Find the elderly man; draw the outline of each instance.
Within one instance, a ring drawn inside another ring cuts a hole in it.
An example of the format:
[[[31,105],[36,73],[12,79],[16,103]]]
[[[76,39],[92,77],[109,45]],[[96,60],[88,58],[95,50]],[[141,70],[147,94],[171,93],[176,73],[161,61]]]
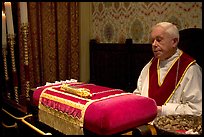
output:
[[[158,110],[158,115],[184,114],[202,115],[202,69],[191,56],[188,55],[178,48],[177,46],[179,42],[179,32],[176,26],[168,22],[161,22],[152,27],[151,34],[152,50],[155,56],[146,65],[143,69],[138,79],[137,86],[133,93],[152,98],[156,101]]]

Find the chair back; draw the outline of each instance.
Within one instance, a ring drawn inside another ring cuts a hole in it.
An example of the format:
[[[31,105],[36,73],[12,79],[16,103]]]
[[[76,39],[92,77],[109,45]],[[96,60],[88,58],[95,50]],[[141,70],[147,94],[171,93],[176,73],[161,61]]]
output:
[[[187,28],[189,29],[184,29],[179,31],[180,36],[179,45],[178,43],[178,48],[182,50],[189,55],[195,59],[196,59],[196,61],[202,68],[203,64],[202,61],[202,57],[204,53],[202,50],[203,42],[202,33],[202,29],[200,28]]]

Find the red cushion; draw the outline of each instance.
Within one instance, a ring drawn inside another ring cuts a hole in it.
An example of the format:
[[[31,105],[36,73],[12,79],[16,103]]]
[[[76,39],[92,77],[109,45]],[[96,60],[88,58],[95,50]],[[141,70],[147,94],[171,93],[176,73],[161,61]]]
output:
[[[97,134],[104,135],[109,135],[118,133],[135,127],[140,125],[145,124],[151,121],[156,117],[157,113],[157,107],[155,101],[149,98],[132,94],[127,94],[129,95],[125,95],[116,97],[109,99],[104,100],[97,102],[95,102],[88,107],[85,113],[84,121],[84,127],[88,130]]]
[[[88,107],[85,112],[84,119],[84,128],[87,130],[100,135],[107,135],[116,134],[147,123],[151,121],[156,117],[157,113],[157,108],[156,103],[153,99],[129,93],[129,94],[120,95],[118,96],[114,96],[110,98],[103,99],[99,101],[94,102],[88,106]],[[37,89],[36,89],[33,95],[33,104],[38,107],[39,102],[39,98],[41,93],[45,87],[50,87],[48,86],[43,86]],[[110,88],[94,85],[83,85],[83,87],[89,88],[91,91],[98,92],[102,90],[107,90]],[[114,92],[107,92],[103,94],[98,94],[92,97],[95,99],[107,96],[110,94],[114,94],[112,93]],[[117,92],[122,93],[122,91],[118,90],[117,90],[113,93]]]

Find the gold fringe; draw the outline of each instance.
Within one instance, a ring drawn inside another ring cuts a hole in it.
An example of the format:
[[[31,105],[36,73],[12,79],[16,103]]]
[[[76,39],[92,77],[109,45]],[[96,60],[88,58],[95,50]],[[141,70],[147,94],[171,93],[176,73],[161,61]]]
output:
[[[57,130],[66,135],[81,135],[85,134],[83,132],[83,127],[79,126],[80,125],[73,124],[73,122],[66,119],[63,119],[66,117],[67,119],[68,115],[64,116],[64,118],[63,117],[59,117],[50,113],[47,112],[40,109],[38,113],[39,119],[39,121]],[[52,110],[55,111],[55,115],[57,113],[59,114],[61,112],[58,112],[56,110]],[[66,115],[62,113],[60,114],[62,115]]]
[[[64,113],[60,111],[54,109],[43,105],[41,103],[40,106],[40,110],[44,111],[50,114],[55,116],[56,117],[63,119],[70,122],[71,123],[82,127],[83,125],[83,121],[80,119],[71,115],[69,115],[66,113]]]

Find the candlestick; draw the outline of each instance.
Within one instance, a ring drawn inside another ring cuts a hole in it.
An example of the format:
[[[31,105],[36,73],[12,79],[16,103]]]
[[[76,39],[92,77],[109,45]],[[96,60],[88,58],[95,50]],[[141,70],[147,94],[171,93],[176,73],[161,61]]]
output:
[[[14,35],[13,19],[12,13],[11,2],[5,2],[5,9],[7,20],[6,19],[7,23],[8,34],[13,34]]]
[[[3,11],[2,12],[2,48],[5,49],[7,44],[7,40],[6,31],[6,17]]]
[[[26,90],[25,88],[26,92],[25,90],[26,93],[25,93],[27,100],[31,99],[29,97],[30,84],[29,77],[29,56],[28,49],[29,51],[28,46],[28,29],[29,31],[28,26],[29,28],[28,23],[22,23],[21,26],[22,36],[24,48],[24,63],[25,73],[25,77],[26,83],[25,84]]]
[[[11,58],[12,72],[13,80],[14,92],[15,96],[15,100],[17,103],[18,104],[19,104],[18,85],[18,81],[16,67],[15,62],[16,64],[15,59],[14,49],[15,41],[15,37],[14,33],[12,36],[12,34],[8,34],[8,43],[10,47]]]
[[[20,2],[20,11],[21,23],[28,23],[28,19],[27,10],[27,2]]]
[[[4,68],[4,72],[6,84],[6,94],[7,98],[11,99],[9,98],[11,98],[10,92],[9,88],[10,90],[9,81],[8,70],[7,63],[7,59],[6,55],[7,57],[7,52],[6,48],[3,48],[2,50],[3,60]]]

